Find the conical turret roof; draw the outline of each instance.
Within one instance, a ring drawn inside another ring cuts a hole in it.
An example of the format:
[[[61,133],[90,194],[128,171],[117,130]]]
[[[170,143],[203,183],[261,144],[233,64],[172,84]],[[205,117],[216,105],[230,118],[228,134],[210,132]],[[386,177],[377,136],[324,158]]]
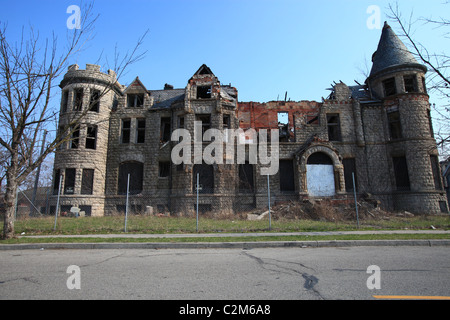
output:
[[[426,72],[427,68],[423,65],[419,64],[413,55],[395,33],[389,25],[385,22],[377,50],[373,55],[372,58],[373,63],[370,75],[369,77],[373,77],[382,71],[385,71],[390,68],[403,66],[407,66],[419,68]]]

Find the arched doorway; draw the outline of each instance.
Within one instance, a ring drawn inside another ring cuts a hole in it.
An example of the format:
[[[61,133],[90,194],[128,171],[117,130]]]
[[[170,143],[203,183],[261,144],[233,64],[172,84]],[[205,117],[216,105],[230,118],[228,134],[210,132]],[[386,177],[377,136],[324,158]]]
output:
[[[306,170],[307,188],[309,196],[316,197],[332,196],[336,193],[335,186],[334,167],[332,159],[326,154],[322,152],[315,152],[308,157],[307,161]]]

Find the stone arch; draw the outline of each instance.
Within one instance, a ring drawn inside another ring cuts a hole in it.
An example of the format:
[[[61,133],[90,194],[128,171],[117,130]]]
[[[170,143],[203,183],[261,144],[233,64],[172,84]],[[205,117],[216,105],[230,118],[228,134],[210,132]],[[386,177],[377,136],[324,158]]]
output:
[[[323,154],[322,157],[330,160],[326,163],[333,167],[326,170],[331,170],[334,180],[334,193],[338,194],[345,193],[345,189],[344,176],[343,166],[340,158],[336,151],[330,147],[325,145],[312,145],[302,153],[299,158],[299,170],[300,186],[301,188],[300,192],[306,195],[309,195],[308,186],[308,172],[307,168],[308,164],[308,159],[315,153],[315,157],[319,154]],[[320,161],[318,156],[314,162]]]

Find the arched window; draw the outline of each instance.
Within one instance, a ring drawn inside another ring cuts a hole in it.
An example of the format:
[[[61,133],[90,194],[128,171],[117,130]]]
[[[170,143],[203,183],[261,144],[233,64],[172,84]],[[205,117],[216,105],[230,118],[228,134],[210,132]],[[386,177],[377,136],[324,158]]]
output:
[[[313,197],[332,196],[335,194],[335,188],[334,167],[332,159],[326,154],[322,152],[317,152],[310,155],[307,161],[307,182],[308,194]]]
[[[127,190],[128,179],[128,175],[130,175],[129,194],[138,194],[142,192],[143,186],[143,163],[135,161],[125,162],[121,163],[119,167],[118,188],[118,194],[126,194]]]

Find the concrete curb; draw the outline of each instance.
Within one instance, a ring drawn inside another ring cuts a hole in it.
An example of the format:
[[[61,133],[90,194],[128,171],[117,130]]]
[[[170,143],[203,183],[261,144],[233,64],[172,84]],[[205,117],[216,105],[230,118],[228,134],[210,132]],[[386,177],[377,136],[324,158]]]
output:
[[[450,246],[450,240],[445,239],[441,240],[423,239],[425,240],[343,240],[321,241],[280,241],[248,242],[155,242],[133,243],[134,242],[120,243],[45,243],[23,244],[8,244],[0,245],[0,250],[34,250],[57,249],[204,249],[219,248],[242,249],[265,248],[311,248],[334,247],[371,246]]]

